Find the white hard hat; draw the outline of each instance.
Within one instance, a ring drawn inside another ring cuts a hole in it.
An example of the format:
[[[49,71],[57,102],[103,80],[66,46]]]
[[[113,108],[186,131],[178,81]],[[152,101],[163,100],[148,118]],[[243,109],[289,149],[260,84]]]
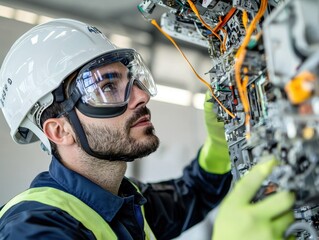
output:
[[[117,49],[98,29],[78,21],[67,19],[57,19],[41,25],[36,26],[27,32],[16,41],[5,58],[0,70],[0,104],[5,118],[11,130],[10,134],[16,142],[24,144],[40,140],[50,152],[50,145],[48,140],[40,128],[38,123],[42,112],[47,107],[53,102],[53,95],[50,93],[59,86],[63,80],[80,67],[91,60],[103,54],[113,51]]]

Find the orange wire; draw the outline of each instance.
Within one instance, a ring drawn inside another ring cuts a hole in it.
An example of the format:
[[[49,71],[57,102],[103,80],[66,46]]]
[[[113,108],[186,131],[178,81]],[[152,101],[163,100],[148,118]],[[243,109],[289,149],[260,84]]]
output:
[[[201,77],[196,71],[185,55],[174,40],[174,39],[169,36],[166,32],[164,32],[158,24],[155,19],[151,19],[151,24],[155,26],[167,39],[169,39],[176,48],[184,58],[187,62],[193,72],[196,76],[210,91],[212,95],[212,96],[224,110],[227,114],[228,114],[233,118],[235,118],[235,116],[224,106],[214,94],[211,85],[202,78]]]
[[[225,36],[226,35],[227,37],[227,32],[221,28],[229,21],[229,20],[233,15],[236,11],[237,9],[233,7],[230,10],[222,20],[213,28],[206,23],[202,18],[199,13],[198,10],[194,4],[191,0],[187,0],[192,10],[199,19],[204,26],[211,31],[214,36],[218,38],[218,40],[222,43],[220,49],[220,50],[222,53],[226,51],[226,42],[225,37],[223,41],[222,41],[220,37],[217,33],[220,29],[221,30],[225,33],[226,32]]]
[[[226,51],[226,43],[228,35],[227,31],[222,27],[229,21],[229,20],[233,15],[237,9],[236,8],[232,8],[223,19],[222,19],[221,15],[219,18],[219,22],[215,27],[213,30],[214,33],[216,33],[220,30],[224,33],[224,37],[223,42],[220,49],[221,49],[221,52]]]
[[[237,9],[233,7],[233,8],[230,9],[230,10],[222,20],[217,24],[213,30],[214,32],[218,32],[220,29],[221,28],[226,24],[236,11]]]
[[[214,29],[205,22],[200,15],[200,14],[197,9],[193,2],[191,0],[187,0],[187,1],[189,4],[192,10],[204,26],[211,31],[213,35],[217,38],[218,38],[218,39],[221,43],[222,41],[220,37],[214,30]],[[226,50],[227,49],[222,49],[222,52]]]
[[[226,44],[228,35],[227,31],[223,28],[219,29],[224,33],[224,37],[222,45],[225,50],[226,48]]]
[[[247,30],[246,35],[242,43],[235,56],[236,60],[235,67],[235,77],[236,83],[241,101],[243,105],[245,114],[246,114],[245,121],[246,128],[247,132],[247,136],[249,139],[250,135],[250,107],[247,92],[248,77],[244,79],[243,84],[241,81],[241,69],[246,53],[246,48],[247,46],[258,22],[263,15],[266,9],[267,5],[267,0],[262,0],[260,8],[249,26]]]

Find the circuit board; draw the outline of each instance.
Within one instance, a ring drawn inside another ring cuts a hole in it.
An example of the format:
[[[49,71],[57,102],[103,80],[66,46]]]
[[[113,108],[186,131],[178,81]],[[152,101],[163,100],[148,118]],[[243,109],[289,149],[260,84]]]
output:
[[[273,155],[281,162],[265,182],[263,187],[256,197],[261,199],[266,193],[282,189],[296,192],[295,215],[296,222],[285,232],[287,236],[293,234],[299,239],[318,239],[319,219],[319,102],[319,26],[319,1],[314,0],[167,0],[145,0],[139,4],[138,9],[146,19],[152,19],[153,10],[158,6],[167,10],[161,17],[161,29],[170,36],[206,48],[211,61],[211,69],[208,69],[215,108],[219,120],[225,123],[225,133],[232,165],[232,173],[236,182],[258,162],[262,156]]]

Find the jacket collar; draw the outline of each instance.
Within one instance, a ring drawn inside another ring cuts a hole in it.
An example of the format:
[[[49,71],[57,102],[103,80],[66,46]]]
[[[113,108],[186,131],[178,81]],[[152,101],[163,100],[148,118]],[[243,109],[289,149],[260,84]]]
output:
[[[73,195],[78,198],[89,206],[102,216],[107,222],[110,222],[124,205],[129,204],[136,204],[140,205],[145,204],[146,200],[137,190],[125,176],[123,179],[120,187],[119,196],[115,195],[110,192],[105,190],[98,185],[94,183],[88,179],[77,173],[65,167],[57,158],[53,157],[49,169],[49,173],[52,178],[61,186],[63,190]]]

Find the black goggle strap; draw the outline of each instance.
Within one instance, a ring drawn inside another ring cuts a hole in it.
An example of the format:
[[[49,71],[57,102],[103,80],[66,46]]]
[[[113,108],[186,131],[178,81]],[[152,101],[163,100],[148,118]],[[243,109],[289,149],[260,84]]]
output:
[[[74,109],[72,109],[68,114],[71,123],[78,136],[82,147],[88,154],[93,156],[96,157],[94,152],[91,149],[88,143],[84,130],[82,126]]]
[[[92,156],[104,159],[103,156],[100,156],[91,149],[88,143],[88,141],[83,128],[79,120],[75,110],[75,106],[81,97],[81,95],[80,91],[76,88],[73,89],[69,99],[65,100],[64,92],[62,84],[54,91],[54,94],[56,101],[61,103],[63,107],[63,112],[58,115],[57,117],[59,117],[65,114],[68,114],[71,124],[80,141],[80,143],[85,152]]]
[[[70,121],[71,125],[72,125],[74,130],[78,137],[81,145],[84,151],[91,156],[101,159],[110,160],[110,161],[115,160],[121,160],[132,161],[135,159],[130,159],[118,156],[116,159],[110,156],[100,154],[92,150],[89,145],[88,141],[81,123],[76,113],[75,108],[76,103],[79,101],[82,95],[78,89],[74,88],[69,98],[70,99],[65,100],[64,91],[61,83],[61,86],[56,89],[53,93],[56,101],[61,103],[63,106],[64,111],[57,116],[58,117],[59,117],[65,114],[68,114]],[[125,94],[129,94],[129,89],[127,86]]]
[[[121,160],[132,161],[135,159],[129,159],[125,157],[121,157],[113,158],[111,156],[107,155],[103,155],[96,152],[91,149],[89,145],[88,141],[81,123],[80,122],[78,117],[74,109],[72,109],[69,113],[69,117],[71,124],[73,127],[80,141],[80,143],[85,152],[91,156],[101,159],[110,160],[110,161],[115,160]]]
[[[62,103],[63,108],[65,113],[69,113],[72,109],[74,109],[75,106],[77,102],[81,99],[82,95],[80,91],[79,92],[78,88],[74,88],[69,98],[63,102]]]
[[[54,97],[55,101],[56,102],[61,104],[63,109],[63,112],[59,113],[56,117],[57,118],[61,117],[61,116],[69,113],[74,108],[76,104],[80,99],[82,95],[78,89],[76,88],[73,89],[68,99],[66,99],[64,92],[63,84],[59,84],[61,85],[55,90],[53,92]]]

